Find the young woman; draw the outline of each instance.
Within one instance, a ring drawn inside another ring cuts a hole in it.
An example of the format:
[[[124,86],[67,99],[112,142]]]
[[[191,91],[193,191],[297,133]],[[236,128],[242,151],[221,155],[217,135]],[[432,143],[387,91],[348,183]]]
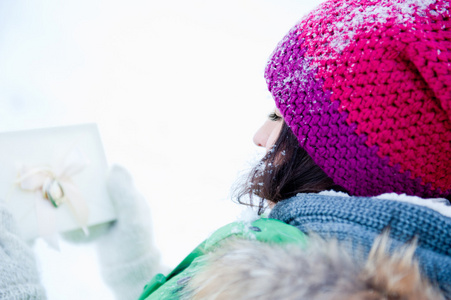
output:
[[[272,209],[268,219],[261,219],[247,225],[233,224],[221,229],[197,249],[167,277],[156,277],[143,294],[141,299],[161,299],[175,297],[200,299],[451,299],[451,174],[451,21],[448,0],[412,1],[398,0],[382,1],[328,0],[307,16],[286,35],[270,57],[265,73],[267,83],[277,108],[254,137],[254,143],[267,149],[267,154],[251,173],[239,195],[240,202],[249,195],[251,204],[258,206],[261,213],[268,204]]]
[[[451,298],[451,149],[451,21],[449,0],[360,0],[328,0],[304,18],[281,41],[269,59],[264,75],[277,107],[254,138],[254,143],[267,149],[267,154],[251,173],[238,196],[239,201],[258,206],[261,213],[268,205],[271,210],[268,218],[230,224],[220,229],[197,248],[169,274],[152,276],[158,263],[150,241],[148,229],[138,221],[146,209],[135,209],[141,201],[125,173],[119,169],[113,170],[109,188],[123,215],[107,234],[99,240],[99,253],[106,280],[115,291],[119,299],[132,299],[141,293],[140,299],[442,299]],[[0,280],[5,287],[35,287],[40,292],[37,278],[34,271],[21,274],[21,284]],[[2,245],[14,245],[15,249],[25,249],[10,232],[3,230]],[[32,260],[27,268],[10,256],[10,271],[33,270]],[[16,250],[23,257],[32,257],[24,251]],[[144,291],[139,290],[146,280]]]

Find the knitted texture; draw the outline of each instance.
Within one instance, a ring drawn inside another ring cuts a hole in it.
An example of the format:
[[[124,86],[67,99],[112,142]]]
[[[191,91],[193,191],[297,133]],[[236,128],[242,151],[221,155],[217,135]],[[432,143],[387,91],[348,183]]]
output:
[[[46,299],[45,289],[40,282],[39,273],[36,264],[35,257],[32,250],[28,246],[19,236],[17,227],[11,214],[6,209],[2,203],[0,203],[0,299],[26,299],[41,300]]]
[[[97,243],[97,252],[102,275],[104,280],[114,293],[116,298],[121,300],[138,299],[145,285],[155,274],[163,271],[161,266],[160,255],[154,244],[150,209],[145,198],[138,192],[129,173],[123,167],[113,166],[108,177],[107,186],[109,194],[118,214],[118,218],[107,233],[100,237]]]
[[[432,282],[436,282],[448,297],[451,297],[451,234],[451,219],[446,217],[435,211],[425,207],[403,202],[362,197],[347,197],[329,196],[314,194],[301,194],[290,199],[279,202],[272,210],[269,217],[280,220],[296,227],[305,233],[314,232],[326,238],[334,237],[342,241],[351,241],[360,249],[368,252],[374,240],[384,229],[388,229],[393,242],[393,247],[398,247],[417,238],[418,246],[415,254],[423,271]]]
[[[389,192],[403,193],[425,197],[443,197],[451,194],[451,120],[451,26],[449,0],[417,0],[328,0],[301,20],[283,39],[270,57],[265,73],[268,86],[285,120],[299,140],[300,144],[320,167],[337,183],[354,195],[371,196]]]

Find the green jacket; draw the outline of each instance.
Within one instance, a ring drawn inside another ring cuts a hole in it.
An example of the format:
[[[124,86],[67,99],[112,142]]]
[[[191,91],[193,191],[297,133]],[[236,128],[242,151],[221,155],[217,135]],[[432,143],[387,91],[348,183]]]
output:
[[[181,292],[189,280],[198,270],[202,265],[202,256],[207,253],[212,251],[216,248],[225,240],[232,237],[255,240],[264,242],[280,244],[291,243],[305,243],[306,239],[305,235],[295,227],[274,219],[261,218],[251,223],[241,222],[236,222],[226,225],[215,232],[207,239],[197,247],[168,275],[158,274],[146,285],[142,294],[138,300],[173,299],[179,299]]]

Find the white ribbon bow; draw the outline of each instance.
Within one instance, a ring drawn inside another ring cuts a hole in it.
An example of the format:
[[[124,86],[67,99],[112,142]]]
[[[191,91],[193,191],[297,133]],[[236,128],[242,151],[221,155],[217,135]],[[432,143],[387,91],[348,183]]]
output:
[[[65,158],[62,163],[53,168],[47,167],[35,167],[23,166],[20,171],[18,180],[16,182],[22,190],[34,192],[37,194],[36,201],[36,211],[38,223],[38,233],[52,246],[58,250],[58,245],[56,237],[56,209],[61,205],[67,205],[72,212],[77,222],[81,227],[87,236],[89,234],[87,227],[89,216],[88,206],[76,186],[72,180],[72,176],[82,171],[89,163],[78,148],[73,148]]]

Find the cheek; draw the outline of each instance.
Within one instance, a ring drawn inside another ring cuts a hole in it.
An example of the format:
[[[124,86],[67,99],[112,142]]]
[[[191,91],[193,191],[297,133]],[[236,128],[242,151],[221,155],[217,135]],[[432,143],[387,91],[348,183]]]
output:
[[[271,134],[268,138],[266,146],[267,150],[271,149],[271,147],[275,144],[277,137],[276,135],[271,133]]]
[[[279,122],[272,130],[269,135],[266,146],[267,151],[268,150],[270,150],[273,145],[274,145],[280,134],[283,122]]]

